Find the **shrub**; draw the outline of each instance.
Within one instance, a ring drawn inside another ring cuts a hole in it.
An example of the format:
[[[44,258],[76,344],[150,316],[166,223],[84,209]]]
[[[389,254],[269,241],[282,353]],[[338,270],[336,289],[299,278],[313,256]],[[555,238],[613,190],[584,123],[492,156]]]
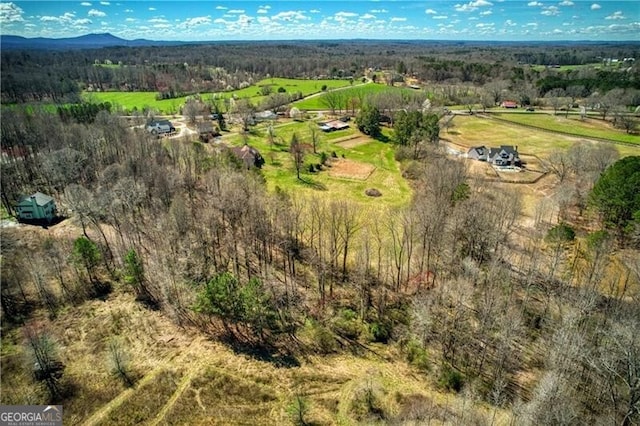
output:
[[[327,161],[329,157],[326,152],[320,152],[320,160],[321,164],[326,164]]]
[[[337,348],[337,341],[333,333],[325,326],[313,320],[308,320],[305,324],[302,334],[308,337],[311,345],[316,352],[320,354],[326,354],[334,352]]]
[[[313,163],[308,165],[308,170],[310,173],[314,173],[315,171],[315,167]]]
[[[412,365],[424,371],[428,371],[430,367],[428,355],[426,351],[420,343],[417,340],[413,339],[407,343],[406,348],[406,353],[407,361]]]
[[[455,370],[448,366],[446,366],[441,370],[438,383],[441,387],[446,389],[455,391],[457,393],[461,391],[464,384],[464,376],[459,372]]]
[[[351,402],[350,410],[358,421],[367,423],[376,420],[382,420],[386,417],[384,408],[382,402],[382,398],[384,395],[384,389],[379,386],[378,384],[368,380],[365,385],[356,391],[353,399]]]
[[[285,93],[286,91],[287,90],[283,87],[279,87],[277,90],[278,93]]]
[[[338,158],[338,156],[336,152],[334,151],[332,151],[331,156],[333,158]]]
[[[390,322],[386,321],[375,321],[369,324],[369,330],[375,342],[387,343],[391,336],[392,326]]]
[[[333,322],[333,328],[339,333],[349,338],[355,339],[359,336],[362,330],[362,324],[357,317],[357,314],[352,310],[347,308],[341,310],[338,315]]]
[[[575,238],[575,232],[570,226],[565,223],[560,223],[549,230],[546,236],[546,240],[553,243],[565,243],[573,241]]]
[[[321,87],[321,91],[326,91],[327,89],[327,85],[325,84],[324,83]]]

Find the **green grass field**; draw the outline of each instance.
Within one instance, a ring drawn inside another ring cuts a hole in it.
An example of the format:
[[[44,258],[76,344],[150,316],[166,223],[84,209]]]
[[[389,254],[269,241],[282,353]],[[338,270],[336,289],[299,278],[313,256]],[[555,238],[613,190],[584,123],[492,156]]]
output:
[[[573,137],[536,130],[494,120],[472,116],[461,116],[455,116],[452,122],[453,126],[447,131],[441,130],[441,138],[466,147],[481,145],[489,146],[510,145],[516,145],[521,153],[537,155],[545,158],[557,149],[566,149],[581,139],[577,137]],[[626,145],[615,145],[621,156],[640,155],[640,148]]]
[[[272,85],[274,94],[281,86],[289,93],[302,92],[304,97],[320,91],[325,84],[329,88],[338,88],[350,85],[348,80],[303,80],[279,78],[264,79],[249,87],[228,92],[206,93],[200,94],[204,100],[210,99],[214,96],[222,98],[230,98],[234,96],[240,98],[250,98],[255,105],[259,103],[266,97],[261,94],[261,86]],[[118,106],[130,111],[136,108],[140,110],[147,106],[156,109],[164,114],[178,114],[180,107],[186,102],[186,97],[180,97],[172,99],[160,100],[156,99],[157,92],[127,92],[111,91],[109,92],[85,92],[83,95],[86,100],[98,103],[103,102],[110,102],[113,106]]]
[[[392,87],[382,84],[370,83],[342,90],[339,92],[347,98],[360,97],[372,94],[377,94],[390,91],[399,91],[409,93],[416,93],[415,90],[404,88]],[[293,103],[293,105],[303,110],[324,110],[328,109],[322,99],[326,95],[322,95],[299,101]]]
[[[587,69],[600,68],[604,65],[599,62],[595,63],[586,64],[578,65],[562,65],[558,68],[549,68],[557,71],[571,71],[573,70],[587,68]],[[534,65],[530,68],[536,71],[544,71],[548,67],[545,65]]]
[[[517,123],[520,123],[554,131],[564,132],[574,134],[579,136],[601,138],[627,143],[640,144],[640,136],[625,133],[623,130],[613,128],[609,123],[605,123],[601,120],[589,118],[583,121],[578,115],[570,115],[566,117],[563,115],[555,115],[539,113],[531,114],[524,113],[518,114],[507,113],[503,114],[493,114],[500,118]]]
[[[326,197],[334,199],[348,199],[363,203],[391,206],[403,205],[409,202],[411,194],[410,187],[401,175],[398,163],[395,161],[393,146],[364,136],[352,127],[346,130],[326,134],[319,131],[320,142],[317,149],[318,154],[312,153],[309,122],[289,122],[274,127],[277,142],[273,146],[269,145],[266,126],[262,126],[255,129],[249,137],[249,144],[260,151],[266,162],[262,169],[268,188],[273,191],[277,187],[292,193]],[[366,167],[376,167],[366,180],[354,178],[336,177],[331,175],[331,168],[325,166],[322,171],[310,173],[308,165],[321,163],[321,151],[330,156],[334,151],[340,161],[343,157],[354,162],[356,167],[360,164]],[[301,142],[310,145],[301,172],[301,179],[297,180],[294,162],[288,150],[290,141],[294,131]],[[372,198],[365,195],[365,189],[376,188],[382,192],[382,197]],[[232,135],[224,140],[233,145],[239,145],[243,143],[240,135]]]

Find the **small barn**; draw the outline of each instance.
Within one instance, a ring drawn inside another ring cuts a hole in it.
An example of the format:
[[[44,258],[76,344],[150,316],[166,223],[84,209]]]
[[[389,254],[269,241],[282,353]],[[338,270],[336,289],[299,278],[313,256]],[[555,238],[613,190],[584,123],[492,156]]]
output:
[[[20,221],[35,222],[40,221],[50,223],[54,220],[57,212],[55,202],[53,198],[37,191],[35,194],[23,197],[16,206],[16,212]]]

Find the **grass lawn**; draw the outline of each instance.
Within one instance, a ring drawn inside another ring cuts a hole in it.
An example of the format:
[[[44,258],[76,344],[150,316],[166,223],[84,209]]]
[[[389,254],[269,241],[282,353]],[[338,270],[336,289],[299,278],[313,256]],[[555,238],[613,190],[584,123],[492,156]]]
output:
[[[588,137],[604,138],[620,142],[640,144],[640,136],[636,135],[626,134],[623,130],[615,129],[610,124],[598,119],[590,118],[583,121],[576,115],[570,115],[566,117],[563,115],[555,115],[543,113],[523,113],[517,114],[507,113],[503,114],[497,113],[496,116],[502,119],[550,130],[570,133],[581,136]]]
[[[343,90],[339,93],[347,98],[362,97],[371,94],[376,94],[389,91],[399,91],[409,93],[416,93],[417,91],[412,89],[393,87],[388,86],[384,84],[371,83]],[[324,104],[322,99],[324,95],[319,96],[294,102],[292,105],[304,110],[325,110],[329,108]]]
[[[549,68],[557,71],[571,71],[584,68],[588,69],[597,68],[601,68],[603,65],[599,62],[595,63],[586,64],[578,65],[562,65],[558,68]],[[544,71],[548,67],[545,65],[534,65],[530,68],[537,71]]]
[[[479,145],[491,146],[508,145],[517,145],[520,152],[527,154],[533,154],[542,157],[546,157],[555,150],[568,148],[573,144],[580,141],[580,137],[572,137],[559,134],[553,134],[546,132],[501,122],[495,120],[479,118],[475,116],[461,116],[455,116],[452,122],[452,127],[447,131],[441,131],[441,138],[449,140],[454,143],[468,147]],[[636,148],[632,146],[620,145],[615,145],[621,156],[640,155],[640,147]]]
[[[332,88],[344,87],[350,84],[348,80],[303,80],[279,78],[264,79],[249,87],[232,91],[212,93],[202,93],[203,100],[210,99],[214,96],[224,98],[235,96],[239,98],[250,98],[254,104],[260,103],[265,97],[260,92],[260,87],[269,85],[273,85],[273,93],[276,93],[279,87],[285,88],[287,93],[302,92],[304,97],[314,93],[320,92],[323,85]],[[185,103],[186,97],[180,97],[172,99],[160,100],[156,99],[157,92],[127,92],[111,91],[109,92],[84,92],[84,98],[93,102],[109,102],[114,105],[120,106],[130,111],[134,108],[140,110],[146,106],[154,108],[165,114],[177,114],[181,106]]]
[[[256,128],[249,137],[249,143],[260,151],[266,162],[262,169],[269,190],[273,190],[277,187],[292,193],[313,196],[321,196],[333,199],[349,199],[370,205],[400,206],[409,202],[411,195],[410,187],[401,175],[398,163],[395,161],[393,146],[364,136],[352,127],[346,130],[329,133],[319,132],[320,141],[317,149],[318,155],[312,152],[309,122],[290,122],[274,126],[277,142],[270,147],[267,137],[266,124]],[[309,165],[321,163],[320,152],[325,152],[330,158],[334,151],[337,157],[333,161],[336,169],[346,164],[354,170],[354,178],[333,176],[335,169],[325,166],[321,172],[309,172]],[[301,179],[297,179],[293,160],[288,150],[291,138],[294,131],[302,143],[308,144],[308,149],[300,175]],[[377,198],[367,197],[364,192],[370,188],[377,188],[383,195]],[[225,140],[233,145],[239,145],[243,143],[240,135],[234,135]],[[356,172],[360,170],[374,169],[366,179],[358,178]],[[340,143],[358,137],[358,144]]]

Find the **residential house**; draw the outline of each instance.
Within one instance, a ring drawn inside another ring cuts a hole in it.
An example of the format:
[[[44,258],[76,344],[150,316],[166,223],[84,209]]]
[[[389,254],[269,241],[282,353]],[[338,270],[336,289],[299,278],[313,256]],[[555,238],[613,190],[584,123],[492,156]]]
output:
[[[255,113],[253,118],[256,122],[267,121],[272,121],[277,119],[278,118],[277,114],[272,111],[268,110],[264,111]]]
[[[517,146],[502,145],[500,148],[490,148],[487,157],[486,161],[496,166],[503,167],[508,167],[521,166],[521,161],[518,153]]]
[[[246,144],[244,146],[231,148],[231,152],[241,161],[247,169],[251,169],[253,167],[260,168],[264,165],[265,161],[257,149]]]
[[[342,130],[350,127],[348,123],[339,120],[335,120],[327,122],[323,123],[319,123],[320,129],[325,132],[330,132],[338,130]]]
[[[484,146],[476,146],[478,147],[474,147],[470,148],[467,154],[467,157],[473,159],[480,161],[487,161],[488,153],[489,153],[489,149]]]
[[[35,194],[23,197],[17,205],[16,208],[16,212],[20,221],[43,221],[50,223],[53,221],[56,215],[56,206],[53,198],[37,191]]]
[[[502,107],[510,109],[514,109],[518,108],[517,104],[515,101],[505,100],[507,101],[503,101],[501,105]]]

